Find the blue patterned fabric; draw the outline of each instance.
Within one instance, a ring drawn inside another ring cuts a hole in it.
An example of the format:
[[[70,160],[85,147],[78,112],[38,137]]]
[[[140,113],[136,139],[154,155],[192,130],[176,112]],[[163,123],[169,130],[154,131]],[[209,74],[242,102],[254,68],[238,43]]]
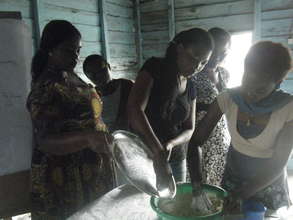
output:
[[[264,114],[271,113],[281,108],[290,102],[293,98],[291,94],[287,93],[280,89],[276,89],[273,93],[259,102],[255,103],[246,103],[243,97],[242,98],[240,87],[236,88],[234,88],[229,90],[229,94],[240,110],[242,112],[248,113],[250,115],[255,116]]]

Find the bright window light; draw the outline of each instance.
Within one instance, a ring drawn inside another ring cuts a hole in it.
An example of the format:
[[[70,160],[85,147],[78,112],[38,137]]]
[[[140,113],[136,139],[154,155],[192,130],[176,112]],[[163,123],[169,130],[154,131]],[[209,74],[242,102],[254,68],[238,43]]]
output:
[[[228,83],[228,88],[235,87],[241,85],[242,75],[243,77],[244,65],[244,59],[252,43],[252,33],[250,32],[246,32],[244,33],[232,34],[231,39],[231,47],[229,52],[222,66],[228,70],[230,74],[230,79]]]

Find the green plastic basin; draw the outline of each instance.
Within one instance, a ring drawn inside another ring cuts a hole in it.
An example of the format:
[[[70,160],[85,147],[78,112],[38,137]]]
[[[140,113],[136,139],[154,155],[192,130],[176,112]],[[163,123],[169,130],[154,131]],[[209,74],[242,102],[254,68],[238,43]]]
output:
[[[169,214],[163,212],[158,206],[160,199],[153,196],[152,195],[150,202],[152,209],[156,212],[158,217],[162,220],[223,220],[222,211],[219,211],[214,213],[210,215],[191,217],[183,217],[173,216]],[[227,192],[223,189],[219,187],[205,184],[204,186],[203,184],[203,190],[210,193],[215,194],[218,198],[223,198],[227,196]],[[187,183],[183,183],[185,184],[181,184],[177,185],[177,191],[176,195],[179,194],[188,193],[192,193],[192,188],[191,184]]]

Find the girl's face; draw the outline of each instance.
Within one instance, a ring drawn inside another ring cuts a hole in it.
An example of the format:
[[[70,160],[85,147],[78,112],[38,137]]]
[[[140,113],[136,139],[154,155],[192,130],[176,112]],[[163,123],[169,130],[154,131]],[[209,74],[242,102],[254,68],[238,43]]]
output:
[[[98,65],[95,64],[89,65],[87,67],[86,73],[85,73],[89,79],[90,79],[95,83],[98,88],[102,88],[107,85],[107,82],[108,84],[110,80],[111,82],[110,71],[110,67],[107,63],[104,68],[101,69],[101,66],[97,63]]]
[[[256,103],[260,101],[268,96],[276,89],[280,82],[276,82],[272,77],[264,76],[267,75],[262,73],[264,72],[256,69],[258,68],[252,69],[254,68],[245,68],[245,72],[242,81],[242,86],[241,86],[244,99],[249,103]]]
[[[223,62],[227,55],[230,48],[230,42],[223,43],[217,42],[215,42],[215,47],[209,60],[206,66],[206,68],[214,69],[215,68]]]
[[[186,77],[188,77],[201,71],[207,63],[211,55],[212,51],[207,49],[203,46],[201,44],[197,44],[185,47],[181,44],[180,43],[177,47],[177,63],[179,71],[180,74]]]
[[[48,59],[49,64],[53,66],[58,69],[72,72],[74,69],[78,61],[81,47],[81,42],[79,37],[75,37],[73,38],[68,40],[60,44],[56,47],[51,50],[49,54],[49,61]]]

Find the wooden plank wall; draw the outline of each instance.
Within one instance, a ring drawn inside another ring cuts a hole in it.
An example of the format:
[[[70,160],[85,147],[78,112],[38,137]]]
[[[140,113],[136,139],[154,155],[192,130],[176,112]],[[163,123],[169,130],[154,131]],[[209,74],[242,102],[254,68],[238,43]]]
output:
[[[109,47],[110,55],[110,60],[112,67],[113,78],[121,77],[133,78],[137,70],[137,64],[135,42],[135,33],[133,13],[133,3],[129,0],[106,0],[106,16],[108,24]],[[81,64],[85,57],[94,53],[101,54],[101,32],[99,16],[98,0],[71,0],[70,2],[66,0],[40,0],[40,17],[41,29],[43,29],[44,25],[53,19],[65,19],[73,23],[82,33],[82,42],[83,46],[81,52],[81,60],[76,71],[81,72]],[[0,11],[21,11],[23,18],[33,33],[34,33],[34,18],[32,12],[32,0],[0,0]]]
[[[108,30],[110,53],[110,60],[112,68],[113,76],[114,78],[121,77],[132,79],[134,79],[137,71],[137,55],[135,41],[135,30],[134,13],[133,8],[134,6],[133,1],[127,0],[107,0],[107,14]]]
[[[206,29],[217,26],[225,29],[232,33],[247,31],[253,31],[254,23],[254,0],[175,0],[175,23],[176,33],[194,27],[200,27]],[[163,56],[168,43],[168,0],[153,1],[147,0],[141,0],[141,15],[143,51],[143,56],[144,60],[152,56]],[[261,0],[262,7],[261,18],[261,40],[270,40],[283,43],[293,49],[293,45],[288,45],[288,37],[293,38],[293,0]],[[293,72],[282,85],[284,89],[293,92]]]
[[[207,1],[201,0],[196,1],[188,0],[180,0],[175,2],[176,32],[180,32],[180,31],[194,27],[199,27],[208,29],[215,26],[224,28],[230,32],[239,32],[243,31],[252,30],[253,26],[253,0],[211,0]]]
[[[153,1],[141,2],[141,22],[142,40],[142,44],[143,58],[144,60],[152,56],[163,56],[169,40],[168,38],[169,34],[168,27],[168,0],[161,0],[159,1]]]
[[[254,0],[175,0],[175,28],[177,33],[182,30],[194,27],[210,28],[216,26],[222,27],[231,32],[237,32],[253,30],[253,14]],[[107,0],[106,11],[107,15],[109,43],[110,59],[113,71],[113,77],[119,77],[134,78],[138,67],[135,43],[135,32],[133,12],[133,2],[129,0]],[[81,53],[81,59],[90,54],[95,53],[101,53],[101,41],[100,26],[97,0],[72,0],[69,5],[67,0],[40,0],[42,8],[41,13],[41,24],[43,25],[52,19],[66,19],[72,22],[79,28],[83,35],[83,47]],[[144,60],[151,56],[163,56],[168,43],[168,0],[153,1],[147,0],[141,0],[141,21],[143,56]],[[265,40],[271,40],[283,43],[287,45],[287,41],[290,31],[292,34],[293,4],[292,0],[262,0],[261,38]],[[21,11],[23,18],[33,32],[33,25],[34,21],[31,8],[32,7],[31,0],[1,0],[0,5],[1,11]]]
[[[199,27],[207,29],[216,26],[224,28],[231,32],[239,32],[253,30],[253,0],[195,0],[175,0],[175,25],[176,33],[180,32],[180,31],[195,27]],[[142,13],[141,19],[142,25],[143,46],[144,56],[145,59],[151,56],[163,56],[168,42],[168,0],[162,0],[160,1],[148,1],[141,3]]]
[[[270,40],[282,43],[290,48],[293,53],[293,45],[288,45],[288,40],[290,37],[293,38],[293,0],[269,0],[271,1],[262,0],[262,7],[261,36],[263,40]],[[282,88],[292,93],[293,93],[293,71],[282,84]]]

